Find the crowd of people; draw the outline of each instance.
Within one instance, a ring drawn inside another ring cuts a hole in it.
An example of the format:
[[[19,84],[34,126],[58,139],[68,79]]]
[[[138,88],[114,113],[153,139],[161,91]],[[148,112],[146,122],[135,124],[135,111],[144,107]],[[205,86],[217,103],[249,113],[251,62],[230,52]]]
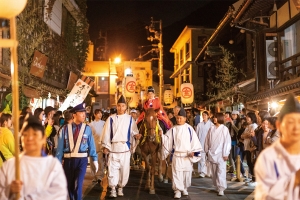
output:
[[[22,199],[36,199],[40,197],[48,199],[81,199],[83,183],[89,159],[94,182],[100,183],[104,177],[104,172],[106,165],[108,169],[108,185],[111,189],[109,197],[125,196],[123,189],[126,185],[130,176],[130,159],[135,150],[137,142],[142,136],[137,126],[143,121],[146,109],[155,108],[160,127],[159,131],[163,148],[161,148],[162,158],[165,159],[172,154],[172,179],[174,194],[174,198],[179,199],[183,195],[188,195],[188,188],[191,184],[192,172],[196,170],[200,178],[211,177],[218,195],[222,197],[227,186],[227,176],[228,172],[233,178],[240,174],[246,185],[256,187],[255,199],[267,199],[271,197],[282,199],[299,199],[300,183],[300,147],[299,142],[300,128],[300,105],[293,95],[289,96],[278,117],[270,116],[269,111],[249,112],[244,109],[240,111],[234,110],[230,112],[220,113],[208,111],[200,111],[195,108],[186,110],[179,106],[166,110],[161,106],[159,99],[155,97],[153,87],[148,87],[148,97],[141,110],[137,108],[128,109],[125,99],[122,95],[118,100],[116,108],[105,110],[96,108],[90,115],[87,121],[86,109],[84,103],[68,108],[65,112],[58,111],[49,105],[46,109],[38,108],[32,113],[30,107],[23,108],[20,117],[20,130],[12,130],[12,114],[2,113],[0,119],[0,193],[1,199],[9,199],[19,191]],[[14,134],[20,133],[20,152],[21,180],[15,180],[14,176],[15,168],[15,151]],[[237,156],[240,156],[240,173],[236,173]],[[246,160],[248,171],[243,167]],[[193,163],[197,163],[197,169],[193,168]],[[33,182],[31,176],[36,177]]]

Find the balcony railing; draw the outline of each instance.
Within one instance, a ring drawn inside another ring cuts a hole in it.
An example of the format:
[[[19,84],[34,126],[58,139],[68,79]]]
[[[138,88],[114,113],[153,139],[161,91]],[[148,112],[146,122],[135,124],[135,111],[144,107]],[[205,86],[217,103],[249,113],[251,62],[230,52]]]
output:
[[[279,73],[279,77],[282,82],[294,79],[300,77],[300,53],[298,53],[288,58],[283,60],[280,62],[279,63],[280,68]]]

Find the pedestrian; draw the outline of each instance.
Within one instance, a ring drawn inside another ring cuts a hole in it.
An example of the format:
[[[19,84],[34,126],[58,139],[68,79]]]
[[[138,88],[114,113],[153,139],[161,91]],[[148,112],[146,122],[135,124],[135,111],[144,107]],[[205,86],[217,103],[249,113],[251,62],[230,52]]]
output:
[[[265,143],[268,147],[269,146],[279,139],[280,139],[280,135],[279,130],[276,129],[276,125],[277,117],[269,117],[270,118],[267,118],[268,123],[269,121],[269,129],[271,130],[267,136],[266,141],[265,139]]]
[[[194,116],[194,129],[196,130],[197,125],[200,123],[201,119],[200,112],[197,108],[193,108],[192,110],[194,114],[195,118]]]
[[[53,155],[54,149],[57,144],[55,144],[54,138],[57,133],[55,128],[53,124],[54,124],[53,117],[54,114],[56,109],[51,106],[47,106],[44,110],[45,116],[44,127],[45,125],[45,133],[47,138],[46,149],[46,153],[50,155]]]
[[[202,147],[204,148],[204,145],[207,134],[209,130],[213,124],[209,118],[209,114],[207,111],[203,111],[202,114],[203,121],[198,124],[196,130],[197,135],[200,141]],[[210,177],[211,175],[211,169],[210,164],[211,163],[207,162],[207,157],[204,151],[202,152],[201,153],[201,159],[198,163],[198,169],[199,177],[203,178],[206,176]]]
[[[229,123],[227,123],[231,138],[231,150],[229,156],[229,165],[230,163],[229,172],[233,174],[231,175],[234,177],[236,177],[236,168],[235,164],[236,158],[236,154],[237,136],[238,132],[241,127],[241,125],[238,111],[234,110],[231,114],[231,118],[229,119]]]
[[[67,182],[61,165],[57,159],[52,156],[47,156],[43,151],[43,146],[46,141],[45,131],[43,126],[39,120],[34,116],[26,117],[26,118],[21,131],[21,139],[24,152],[19,155],[20,163],[20,180],[15,180],[15,158],[10,159],[5,162],[0,170],[0,194],[1,200],[15,199],[14,194],[18,192],[20,193],[20,199],[66,200],[67,198]]]
[[[227,187],[226,176],[226,165],[230,151],[231,147],[231,139],[230,134],[228,128],[224,125],[224,117],[223,113],[216,113],[213,119],[214,124],[210,129],[207,135],[205,142],[204,149],[208,156],[208,160],[210,161],[212,168],[212,176],[213,184],[216,188],[219,196],[224,196],[224,191]]]
[[[123,189],[126,185],[128,181],[130,169],[130,161],[131,153],[133,153],[136,146],[135,141],[136,140],[140,139],[141,135],[138,130],[137,126],[133,118],[129,115],[125,113],[127,108],[125,99],[122,94],[117,103],[117,114],[114,114],[108,117],[105,124],[102,137],[102,145],[104,155],[109,153],[108,160],[108,178],[109,186],[111,189],[110,197],[124,196]],[[118,194],[116,191],[116,187],[118,187]]]
[[[135,109],[131,109],[130,112],[131,117],[132,116],[135,121],[137,120],[137,110]]]
[[[99,166],[98,167],[98,172],[95,174],[91,174],[95,177],[94,178],[93,182],[97,182],[100,184],[101,181],[104,176],[104,166],[103,155],[101,146],[101,142],[102,132],[105,122],[102,120],[101,119],[103,115],[101,110],[99,109],[95,109],[93,116],[94,120],[88,125],[91,127],[95,143],[97,155],[98,155],[98,162]],[[95,171],[95,167],[93,164],[92,160],[90,161],[91,165],[91,168],[93,168],[92,173]]]
[[[10,129],[8,128],[10,128],[12,124],[12,119],[11,121],[12,115],[7,113],[2,113],[0,119],[1,128],[0,129],[0,167],[2,166],[3,162],[13,157],[15,153],[15,147],[14,136]]]
[[[193,163],[198,162],[201,156],[200,152],[203,151],[202,147],[196,133],[191,125],[186,123],[187,117],[186,112],[182,107],[177,114],[177,125],[173,127],[164,134],[160,133],[162,137],[162,146],[163,144],[162,152],[163,156],[162,160],[166,159],[169,154],[173,151],[172,168],[172,187],[175,193],[174,198],[177,199],[181,198],[181,192],[184,196],[188,196],[187,188],[191,186],[192,173],[193,169]]]
[[[244,153],[246,157],[248,168],[249,166],[249,173],[247,182],[252,181],[252,175],[254,175],[253,168],[254,170],[254,162],[255,158],[252,156],[255,156],[256,152],[256,148],[254,145],[253,140],[254,142],[253,137],[255,137],[255,129],[258,127],[257,122],[257,118],[255,113],[251,112],[250,112],[246,114],[246,120],[248,125],[241,136],[242,139],[244,139],[243,144],[244,142]]]
[[[270,146],[261,152],[256,162],[255,169],[256,179],[257,183],[255,191],[255,199],[259,199],[263,200],[268,199],[280,199],[295,200],[300,198],[299,194],[300,190],[300,105],[297,99],[291,94],[289,94],[284,105],[280,111],[276,125],[276,126],[282,136]]]
[[[56,156],[61,163],[63,158],[63,168],[67,179],[68,187],[68,191],[70,200],[81,200],[82,196],[82,190],[83,182],[88,162],[88,156],[92,157],[93,163],[96,168],[95,173],[97,172],[98,164],[98,160],[93,136],[91,127],[84,123],[85,119],[85,104],[81,103],[70,110],[71,113],[73,113],[73,123],[64,125],[64,126],[60,131],[58,139],[58,143]]]

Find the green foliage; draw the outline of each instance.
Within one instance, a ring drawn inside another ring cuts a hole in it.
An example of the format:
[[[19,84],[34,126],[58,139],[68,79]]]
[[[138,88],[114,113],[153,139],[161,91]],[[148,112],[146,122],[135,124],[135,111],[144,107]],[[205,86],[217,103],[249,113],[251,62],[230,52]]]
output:
[[[242,70],[237,69],[234,64],[234,59],[235,55],[220,45],[221,51],[222,49],[223,56],[220,60],[219,64],[217,67],[216,77],[215,81],[211,80],[208,80],[209,84],[212,89],[217,91],[217,93],[210,93],[212,92],[207,93],[207,94],[211,100],[216,100],[225,99],[232,96],[235,92],[236,90],[235,86],[238,82],[238,79],[239,75],[245,75]]]
[[[47,67],[42,80],[47,86],[52,81],[53,81],[61,85],[61,89],[65,89],[65,95],[67,92],[65,88],[67,84],[70,71],[77,72],[82,70],[85,65],[85,62],[87,58],[89,37],[88,32],[88,23],[86,17],[86,0],[80,0],[78,6],[80,10],[74,11],[77,20],[73,23],[67,23],[70,21],[66,21],[66,32],[64,37],[52,31],[44,21],[43,11],[42,13],[43,6],[39,5],[35,5],[34,1],[28,1],[27,5],[23,12],[17,17],[17,35],[19,43],[18,52],[18,56],[20,84],[26,84],[41,90],[41,94],[45,90],[55,94],[56,90],[50,88],[41,87],[39,78],[33,77],[29,73],[34,51],[37,50],[48,56]],[[50,0],[46,9],[47,11],[51,11],[56,0]],[[48,18],[52,18],[49,14]]]

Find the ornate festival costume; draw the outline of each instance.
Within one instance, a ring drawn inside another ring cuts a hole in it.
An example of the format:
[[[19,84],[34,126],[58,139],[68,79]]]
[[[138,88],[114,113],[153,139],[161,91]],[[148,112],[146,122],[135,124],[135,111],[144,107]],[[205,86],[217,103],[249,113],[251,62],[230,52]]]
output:
[[[157,118],[163,122],[167,130],[171,128],[171,124],[170,121],[167,116],[166,112],[164,111],[159,99],[156,97],[157,98],[149,99],[144,103],[143,108],[145,110],[147,110],[149,108],[155,108],[153,109],[157,111]],[[143,111],[140,115],[138,119],[137,120],[137,124],[143,120],[145,116],[145,112]]]

